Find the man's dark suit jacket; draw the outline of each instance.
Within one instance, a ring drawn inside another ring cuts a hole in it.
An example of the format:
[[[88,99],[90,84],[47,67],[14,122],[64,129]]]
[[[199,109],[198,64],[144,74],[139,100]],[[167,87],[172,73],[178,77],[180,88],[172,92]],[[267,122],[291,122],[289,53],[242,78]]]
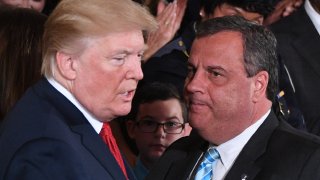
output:
[[[284,18],[270,27],[275,34],[278,42],[278,51],[282,60],[287,67],[292,77],[292,80],[295,87],[298,104],[301,109],[305,119],[307,128],[310,132],[315,134],[320,135],[320,68],[320,35],[319,35],[307,14],[303,6],[294,13],[286,18]]]
[[[300,132],[283,121],[279,121],[272,112],[249,140],[240,153],[230,170],[226,175],[225,180],[297,180],[320,180],[320,142],[318,138],[314,136]],[[193,168],[197,169],[196,164],[202,153],[204,153],[208,147],[208,142],[202,139],[198,136],[190,136],[177,141],[171,146],[167,150],[156,165],[151,170],[146,180],[185,180],[190,176]]]
[[[126,178],[109,150],[100,137],[83,115],[70,101],[53,87],[49,83],[46,79],[42,79],[39,83],[30,88],[4,120],[0,130],[0,179],[3,180],[63,180],[104,180],[113,179],[118,180]],[[128,175],[131,180],[135,178],[127,163],[125,162]]]

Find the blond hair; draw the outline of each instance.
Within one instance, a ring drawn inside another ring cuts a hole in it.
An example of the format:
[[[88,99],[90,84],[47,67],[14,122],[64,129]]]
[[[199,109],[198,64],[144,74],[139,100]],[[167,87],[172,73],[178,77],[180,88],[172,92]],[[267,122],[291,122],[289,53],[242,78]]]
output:
[[[75,54],[82,51],[84,47],[83,41],[87,38],[103,35],[115,32],[121,32],[139,29],[145,32],[149,32],[155,30],[157,26],[157,24],[154,18],[149,12],[149,11],[131,0],[61,0],[61,1],[49,17],[45,25],[43,54],[42,74],[48,77],[52,77],[56,63],[55,57],[57,52],[60,51],[71,54]]]

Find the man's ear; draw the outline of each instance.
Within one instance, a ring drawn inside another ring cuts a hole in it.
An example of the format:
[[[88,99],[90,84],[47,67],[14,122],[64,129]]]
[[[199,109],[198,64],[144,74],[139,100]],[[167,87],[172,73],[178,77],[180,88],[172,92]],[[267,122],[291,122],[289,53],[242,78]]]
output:
[[[254,88],[253,101],[256,102],[260,99],[267,96],[266,92],[267,90],[268,82],[269,78],[269,74],[265,71],[261,71],[255,75],[254,78]]]
[[[60,71],[61,76],[68,80],[74,80],[76,77],[76,68],[75,70],[76,61],[72,56],[66,53],[62,52],[57,52],[56,55],[57,66],[59,73]]]
[[[126,126],[128,134],[130,138],[135,139],[135,121],[133,120],[130,120],[126,121]]]

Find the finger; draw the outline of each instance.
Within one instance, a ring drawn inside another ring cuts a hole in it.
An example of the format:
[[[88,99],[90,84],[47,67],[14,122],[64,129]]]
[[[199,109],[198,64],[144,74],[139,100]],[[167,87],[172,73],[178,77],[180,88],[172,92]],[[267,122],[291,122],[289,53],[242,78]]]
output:
[[[177,12],[178,16],[183,16],[184,13],[187,6],[187,0],[176,0],[177,2]]]
[[[173,5],[172,7],[172,11],[164,16],[163,17],[162,21],[163,27],[164,30],[165,28],[165,31],[171,31],[171,28],[174,24],[176,20],[176,7],[177,9],[176,3],[171,4]]]
[[[297,0],[294,4],[295,9],[296,8],[300,7],[303,3],[303,0]]]
[[[174,9],[173,4],[174,3],[169,3],[160,14],[157,15],[157,19],[159,23],[164,23],[164,22],[170,15],[171,14],[172,14]]]
[[[279,10],[280,9],[284,9],[288,4],[289,3],[291,2],[287,0],[283,0],[279,2],[276,4],[276,5],[275,9]]]
[[[162,0],[160,0],[157,6],[157,17],[160,13],[164,12],[163,11],[166,7],[166,3]]]
[[[293,6],[287,6],[284,11],[282,15],[284,17],[285,17],[291,14],[295,9]]]
[[[178,1],[177,4],[177,11],[176,9],[177,17],[177,21],[180,21],[181,22],[185,13],[186,8],[187,4],[187,0],[176,0]]]

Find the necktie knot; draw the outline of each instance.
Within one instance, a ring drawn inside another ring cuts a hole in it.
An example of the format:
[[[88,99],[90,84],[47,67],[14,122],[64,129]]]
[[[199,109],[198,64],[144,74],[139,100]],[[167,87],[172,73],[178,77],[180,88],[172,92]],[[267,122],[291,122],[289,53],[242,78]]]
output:
[[[220,158],[220,156],[217,150],[215,149],[217,148],[209,148],[204,157],[206,162],[209,163],[213,163],[215,160]]]
[[[214,147],[210,147],[207,151],[204,156],[204,158],[199,167],[196,174],[195,179],[196,180],[210,180],[213,175],[213,171],[212,167],[214,167],[216,160],[220,158],[219,152]]]

